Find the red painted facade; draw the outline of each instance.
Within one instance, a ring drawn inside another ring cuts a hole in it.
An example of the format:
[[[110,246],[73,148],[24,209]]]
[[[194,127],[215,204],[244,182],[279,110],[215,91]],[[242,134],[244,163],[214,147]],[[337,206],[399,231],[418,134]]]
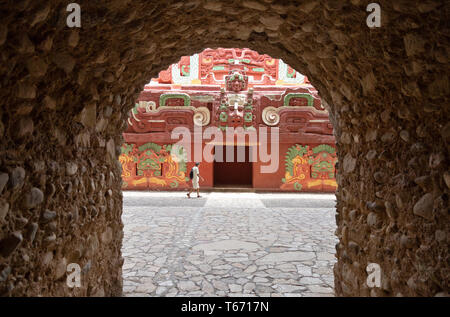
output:
[[[168,189],[185,188],[189,186],[189,172],[196,160],[201,162],[200,171],[204,181],[199,183],[201,187],[210,187],[228,185],[287,191],[332,191],[336,190],[335,171],[336,156],[332,126],[316,90],[305,77],[288,66],[281,60],[246,49],[207,49],[200,54],[182,57],[179,63],[172,65],[149,83],[141,93],[136,104],[129,117],[120,159],[123,167],[123,189]],[[274,154],[278,148],[278,153],[272,161],[278,160],[278,168],[267,173],[261,168],[271,164],[260,159],[261,144],[265,143],[261,128],[267,129],[268,151]],[[217,162],[217,156],[221,149],[225,152],[226,146],[236,150],[241,146],[246,157],[244,162],[236,162],[236,153],[233,157],[233,162]],[[180,139],[171,135],[181,128],[191,132],[190,139],[183,138],[184,144],[176,144]],[[225,136],[233,128],[236,136]],[[278,140],[272,143],[271,135],[278,135]],[[251,153],[256,155],[257,161],[251,162]],[[223,139],[217,138],[215,133],[222,133]]]

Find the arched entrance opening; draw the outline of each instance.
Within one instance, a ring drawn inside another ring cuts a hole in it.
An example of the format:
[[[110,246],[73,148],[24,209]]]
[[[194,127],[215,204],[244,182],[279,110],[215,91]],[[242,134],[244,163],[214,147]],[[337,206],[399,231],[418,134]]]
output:
[[[332,127],[318,94],[307,78],[282,61],[246,48],[209,48],[192,56],[185,56],[147,84],[129,114],[119,161],[122,165],[123,210],[124,234],[122,252],[124,259],[123,278],[124,296],[333,296],[333,266],[335,262],[335,171],[336,153]],[[201,198],[196,200],[195,191],[189,200],[185,193],[191,185],[189,174],[195,163],[199,161]],[[297,195],[301,192],[315,192],[315,195]],[[154,241],[150,248],[146,241]],[[320,191],[333,194],[319,195]]]
[[[274,3],[269,1],[240,2],[198,1],[161,3],[110,1],[106,7],[91,2],[82,5],[82,28],[68,28],[66,2],[47,2],[24,2],[19,6],[2,3],[2,16],[7,23],[0,28],[1,64],[1,135],[0,212],[2,229],[0,233],[1,293],[9,295],[120,295],[122,290],[120,245],[122,239],[121,206],[121,170],[117,160],[127,114],[146,82],[183,56],[190,56],[205,47],[246,47],[283,60],[306,75],[330,107],[330,117],[335,129],[341,174],[337,179],[337,264],[335,268],[335,292],[343,296],[370,295],[378,296],[389,295],[431,296],[448,291],[448,196],[450,183],[448,171],[449,114],[448,103],[447,4],[434,1],[399,2],[379,1],[383,15],[383,27],[372,29],[366,25],[366,5],[359,1],[322,3],[315,1]],[[71,289],[64,283],[68,263],[78,263],[85,273],[82,287]],[[383,287],[368,289],[366,268],[369,263],[379,264],[382,274]]]
[[[228,48],[208,49],[192,56],[183,56],[179,62],[160,72],[158,77],[151,80],[140,94],[133,109],[129,112],[120,159],[122,166],[123,190],[157,190],[186,189],[190,183],[189,172],[197,161],[202,163],[202,189],[251,188],[258,190],[323,192],[334,192],[337,186],[335,178],[336,149],[332,126],[325,108],[315,88],[309,83],[308,78],[280,60],[248,49]]]

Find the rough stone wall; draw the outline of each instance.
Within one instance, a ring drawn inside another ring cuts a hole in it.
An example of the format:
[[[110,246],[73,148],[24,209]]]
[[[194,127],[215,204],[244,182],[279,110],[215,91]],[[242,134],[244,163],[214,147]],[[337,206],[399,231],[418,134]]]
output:
[[[450,139],[449,108],[449,5],[439,0],[378,1],[382,11],[382,28],[371,29],[366,26],[368,1],[271,1],[150,1],[146,0],[80,1],[82,27],[71,29],[66,26],[66,1],[8,1],[0,3],[0,141],[0,293],[4,295],[121,295],[121,243],[122,239],[120,173],[117,157],[127,112],[145,83],[182,56],[197,53],[207,47],[247,47],[283,60],[294,68],[307,75],[328,105],[338,144],[339,170],[337,200],[337,234],[340,241],[336,247],[335,286],[337,295],[408,296],[430,296],[447,292],[449,287],[449,145]],[[69,289],[65,283],[65,269],[67,263],[79,263],[82,268],[82,288]],[[366,285],[366,265],[373,262],[382,268],[382,288],[370,290]]]

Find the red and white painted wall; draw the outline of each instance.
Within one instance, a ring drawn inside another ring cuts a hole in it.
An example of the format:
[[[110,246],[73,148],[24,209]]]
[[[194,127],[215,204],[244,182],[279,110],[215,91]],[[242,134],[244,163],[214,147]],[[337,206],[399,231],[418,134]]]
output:
[[[336,152],[332,126],[328,118],[328,114],[315,88],[309,83],[307,78],[287,65],[281,60],[246,49],[207,49],[199,54],[182,57],[179,63],[172,65],[149,83],[141,93],[135,106],[130,112],[120,159],[123,169],[123,189],[161,190],[185,188],[189,186],[189,172],[196,161],[201,162],[202,187],[241,186],[277,191],[292,191],[333,192],[336,188]],[[238,161],[238,151],[242,151],[243,157]]]

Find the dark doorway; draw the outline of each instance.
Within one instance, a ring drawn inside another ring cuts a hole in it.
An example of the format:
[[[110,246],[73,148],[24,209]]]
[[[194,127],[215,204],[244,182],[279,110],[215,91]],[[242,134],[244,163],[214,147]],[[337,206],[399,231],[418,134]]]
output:
[[[215,149],[214,174],[214,186],[217,187],[225,186],[248,187],[252,187],[252,163],[250,160],[250,146],[216,146]],[[240,159],[244,162],[238,162],[238,151],[239,147],[246,155]],[[228,147],[228,151],[233,150],[232,162],[226,155]]]

